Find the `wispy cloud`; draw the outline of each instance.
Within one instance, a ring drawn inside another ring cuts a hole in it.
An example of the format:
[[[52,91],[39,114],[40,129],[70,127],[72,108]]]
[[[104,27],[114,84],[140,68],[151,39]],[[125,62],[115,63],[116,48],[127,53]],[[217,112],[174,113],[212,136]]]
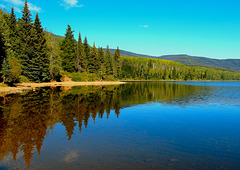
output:
[[[18,12],[20,12],[19,7],[23,7],[24,3],[24,1],[20,0],[4,0],[4,1],[9,3],[9,4],[14,6],[15,10]],[[38,12],[42,12],[42,9],[39,7],[33,4],[28,2],[29,10],[31,11]]]
[[[23,1],[19,0],[3,0],[5,1],[15,5],[23,5],[25,3]]]
[[[28,3],[29,7],[29,10],[32,11],[38,12],[42,12],[42,9],[39,7],[31,3]]]
[[[139,27],[146,28],[150,27],[148,26],[150,25],[139,25]]]
[[[6,9],[6,6],[2,4],[0,4],[0,8],[4,9],[5,7]]]
[[[60,5],[65,7],[65,9],[67,9],[75,7],[82,7],[85,5],[78,5],[78,0],[62,0],[62,3]]]

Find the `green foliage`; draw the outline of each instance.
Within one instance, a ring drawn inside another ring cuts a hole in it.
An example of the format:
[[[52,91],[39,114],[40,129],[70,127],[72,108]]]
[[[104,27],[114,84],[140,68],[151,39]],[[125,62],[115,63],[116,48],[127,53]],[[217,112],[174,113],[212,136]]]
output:
[[[128,80],[240,80],[240,73],[227,71],[219,70],[213,68],[199,67],[189,67],[179,63],[173,61],[167,60],[155,59],[145,58],[123,57],[122,60],[122,75],[123,79]]]
[[[87,66],[86,54],[84,50],[84,45],[82,44],[81,35],[79,31],[79,36],[77,45],[76,54],[76,58],[75,67],[78,73],[79,72],[84,72],[86,70]]]
[[[90,50],[91,50],[89,45],[88,44],[87,37],[85,37],[83,47],[84,47],[84,51],[86,56],[86,67],[87,65],[86,71],[88,71],[89,62],[90,58]]]
[[[98,51],[98,55],[99,69],[99,74],[101,75],[101,79],[103,79],[106,74],[106,66],[105,57],[104,53],[103,48],[99,48]]]
[[[100,76],[94,73],[88,73],[85,72],[81,73],[73,73],[71,74],[72,80],[72,81],[79,82],[84,81],[82,82],[91,81],[98,81],[100,80]]]
[[[56,43],[56,42],[52,36],[52,34],[50,33],[46,33],[47,45],[47,49],[48,55],[50,62],[50,68],[49,68],[51,80],[55,80],[60,81],[61,77],[60,73],[62,68],[61,69],[61,65],[62,61],[61,60],[59,47]]]
[[[26,82],[30,82],[30,80],[26,77],[22,75],[20,75],[19,78],[19,82],[22,83]]]
[[[97,71],[98,65],[98,55],[97,50],[95,46],[95,42],[93,45],[93,46],[89,59],[88,65],[88,69],[89,73],[97,73],[98,69]]]
[[[113,73],[113,60],[111,56],[109,46],[107,46],[107,49],[105,55],[105,59],[106,73],[108,75],[112,75]]]
[[[120,51],[118,47],[115,51],[115,52],[113,56],[113,71],[114,77],[119,78],[121,74],[121,60]]]
[[[46,82],[50,80],[49,63],[49,56],[46,54],[48,53],[46,36],[41,25],[41,23],[38,16],[38,14],[37,12],[33,28],[34,33],[34,44],[33,42],[34,51],[32,61],[33,65],[32,72],[36,74],[30,79],[37,82]]]
[[[75,70],[75,66],[76,50],[76,42],[74,38],[73,33],[75,31],[72,31],[70,26],[68,24],[68,29],[67,27],[65,36],[64,40],[60,43],[61,56],[62,62],[62,66],[63,70],[70,72],[74,72]]]

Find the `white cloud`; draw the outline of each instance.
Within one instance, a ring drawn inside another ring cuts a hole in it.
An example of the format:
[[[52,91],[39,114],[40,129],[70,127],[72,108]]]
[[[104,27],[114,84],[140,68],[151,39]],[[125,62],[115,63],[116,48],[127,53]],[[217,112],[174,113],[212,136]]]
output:
[[[28,3],[29,7],[30,12],[31,11],[40,12],[43,10],[39,7],[38,7],[35,5],[31,3]]]
[[[83,5],[78,5],[78,0],[63,0],[63,3],[61,5],[65,7],[67,9],[75,7],[83,7]]]
[[[14,10],[19,13],[21,13],[21,11],[18,7],[14,6]]]
[[[19,0],[3,0],[5,1],[15,5],[23,5],[25,3],[23,1]]]
[[[139,25],[139,27],[146,28],[150,27],[147,25]]]
[[[5,7],[6,9],[6,6],[2,4],[0,4],[0,8],[4,9]]]
[[[20,12],[19,8],[17,7],[23,7],[24,5],[24,1],[20,0],[5,0],[3,1],[10,3],[8,4],[14,5],[14,9],[18,12]],[[33,4],[28,2],[29,10],[32,11],[36,12],[40,12],[43,10],[41,8],[36,6],[36,5]]]

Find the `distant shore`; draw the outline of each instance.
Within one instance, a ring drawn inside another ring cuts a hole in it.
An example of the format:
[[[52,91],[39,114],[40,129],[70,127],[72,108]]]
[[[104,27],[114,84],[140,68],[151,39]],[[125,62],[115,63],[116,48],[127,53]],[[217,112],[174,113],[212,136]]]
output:
[[[17,87],[0,87],[0,94],[10,94],[21,93],[28,90],[35,90],[35,88],[39,87],[43,87],[60,86],[89,86],[87,85],[97,86],[114,85],[124,84],[127,82],[117,82],[105,81],[87,82],[77,82],[70,81],[66,82],[57,82],[39,83],[18,83],[14,85]]]

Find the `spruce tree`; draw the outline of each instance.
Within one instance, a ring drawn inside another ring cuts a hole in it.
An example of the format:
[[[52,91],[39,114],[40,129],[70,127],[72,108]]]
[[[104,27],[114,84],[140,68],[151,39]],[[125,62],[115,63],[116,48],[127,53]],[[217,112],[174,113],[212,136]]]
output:
[[[88,71],[89,62],[90,58],[89,60],[90,56],[90,46],[89,48],[87,37],[85,37],[83,47],[84,45],[84,50],[86,57],[86,71]]]
[[[0,70],[2,70],[2,66],[3,62],[6,57],[5,47],[4,43],[5,45],[5,41],[3,35],[1,27],[0,29]]]
[[[114,77],[116,78],[119,78],[121,73],[121,66],[120,55],[120,51],[118,47],[117,46],[117,50],[116,48],[114,55],[113,56],[113,62],[114,66],[113,64],[114,68],[113,66]]]
[[[75,40],[73,34],[74,31],[72,31],[70,26],[68,24],[68,29],[67,27],[65,36],[64,40],[60,43],[61,56],[62,60],[62,66],[63,70],[70,72],[74,72],[75,70],[75,66],[76,52],[75,47],[76,45]]]
[[[113,73],[113,69],[112,58],[110,52],[109,46],[108,45],[106,51],[105,56],[106,70],[106,74],[108,75],[112,75]]]
[[[96,70],[97,62],[97,56],[98,58],[97,54],[98,56],[97,51],[97,47],[96,49],[95,44],[94,42],[90,57],[89,58],[89,62],[88,69],[90,73],[97,73],[97,68]]]
[[[49,62],[49,58],[47,54],[47,46],[45,34],[41,25],[41,23],[38,16],[38,13],[37,13],[35,18],[34,27],[34,50],[32,61],[33,66],[34,66],[32,70],[34,75],[34,80],[36,81],[45,82],[50,80]]]
[[[5,49],[6,55],[4,59],[3,67],[4,67],[2,71],[3,77],[4,80],[8,80],[10,82],[14,82],[18,81],[21,73],[21,67],[20,62],[18,58],[19,54],[18,56],[17,50],[19,50],[19,46],[18,45],[20,44],[18,40],[17,27],[17,23],[16,18],[13,7],[12,6],[11,12],[8,18],[7,23],[7,30],[5,38],[6,50]]]
[[[85,71],[87,66],[86,65],[86,55],[84,49],[84,47],[82,43],[81,36],[80,32],[79,31],[79,36],[78,40],[76,54],[77,52],[76,59],[75,67],[77,71],[77,72],[81,72]]]
[[[19,35],[21,43],[21,48],[19,56],[21,61],[22,67],[22,74],[27,77],[28,77],[31,81],[34,76],[32,74],[32,67],[33,67],[32,63],[33,51],[34,53],[33,44],[33,27],[31,15],[27,2],[27,0],[26,0],[22,11],[22,17],[19,21],[20,28],[19,31]]]
[[[105,57],[104,52],[102,46],[100,49],[99,47],[98,58],[100,64],[99,71],[99,72],[101,76],[101,80],[103,78],[106,73],[106,68]]]

